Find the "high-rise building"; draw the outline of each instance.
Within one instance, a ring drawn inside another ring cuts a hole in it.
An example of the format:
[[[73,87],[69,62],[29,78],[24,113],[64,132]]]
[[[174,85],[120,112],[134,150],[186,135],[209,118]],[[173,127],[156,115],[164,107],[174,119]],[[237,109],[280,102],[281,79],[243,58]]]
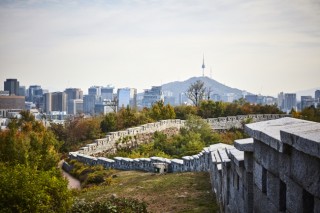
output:
[[[93,86],[89,88],[88,91],[88,95],[95,96],[96,101],[94,102],[98,103],[102,103],[101,90],[102,87],[100,86]]]
[[[26,87],[24,86],[19,86],[19,96],[26,96]]]
[[[66,91],[65,92],[67,96],[67,113],[70,114],[74,114],[74,104],[73,100],[77,100],[81,99],[82,101],[83,97],[83,91],[79,88],[68,88],[64,90]]]
[[[315,102],[320,103],[320,90],[316,90],[315,93]]]
[[[293,109],[297,110],[296,109],[297,107],[296,94],[294,93],[285,93],[284,96],[284,110],[285,112],[289,112]]]
[[[301,96],[301,110],[303,110],[305,108],[312,106],[314,103],[314,98],[313,100],[312,96]]]
[[[113,95],[114,87],[108,86],[106,87],[102,87],[101,90],[101,96],[102,100],[108,100],[112,101],[113,99]]]
[[[152,88],[150,89],[145,90],[143,95],[142,106],[145,107],[150,107],[156,102],[160,101],[164,101],[164,96],[162,92],[162,87],[160,86],[152,86]]]
[[[67,94],[67,98],[68,100],[77,99],[83,99],[83,91],[79,88],[68,88],[63,91]]]
[[[67,97],[66,93],[62,92],[53,92],[55,93],[51,93],[51,110],[54,111],[58,111],[63,112],[67,110]]]
[[[6,81],[4,83],[4,89],[5,91],[9,91],[9,94],[12,95],[17,95],[18,97],[19,93],[19,81],[16,79],[6,79]]]
[[[52,111],[51,109],[52,103],[51,105],[52,98],[51,94],[53,93],[45,93],[43,96],[43,111],[48,114],[49,113]]]
[[[137,106],[137,90],[133,88],[119,88],[117,92],[118,106],[120,108],[126,107],[128,106],[132,108],[136,108]]]
[[[79,113],[83,113],[83,99],[73,99],[68,102],[72,104],[69,104],[68,112],[69,110],[68,114],[72,114],[75,115]]]
[[[34,102],[37,98],[38,95],[41,94],[41,96],[44,94],[42,90],[41,86],[37,85],[32,85],[30,86],[29,87],[28,91],[29,95],[28,93],[28,98],[27,100],[31,102]]]
[[[95,95],[84,95],[83,100],[83,111],[85,114],[89,114],[94,115],[95,111],[96,97]]]
[[[277,104],[279,109],[283,110],[284,108],[284,101],[285,97],[284,99],[284,93],[282,92],[281,91],[278,95]]]

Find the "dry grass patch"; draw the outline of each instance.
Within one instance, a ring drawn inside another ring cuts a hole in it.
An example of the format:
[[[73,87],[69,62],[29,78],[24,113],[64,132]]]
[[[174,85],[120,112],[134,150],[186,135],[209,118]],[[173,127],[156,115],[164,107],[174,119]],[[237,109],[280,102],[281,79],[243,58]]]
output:
[[[218,212],[218,206],[210,189],[211,188],[208,173],[182,173],[159,175],[149,173],[134,171],[117,171],[111,185],[109,186],[98,186],[81,191],[78,197],[88,200],[94,200],[112,196],[136,198],[137,199],[146,202],[148,205],[148,211],[153,212]]]

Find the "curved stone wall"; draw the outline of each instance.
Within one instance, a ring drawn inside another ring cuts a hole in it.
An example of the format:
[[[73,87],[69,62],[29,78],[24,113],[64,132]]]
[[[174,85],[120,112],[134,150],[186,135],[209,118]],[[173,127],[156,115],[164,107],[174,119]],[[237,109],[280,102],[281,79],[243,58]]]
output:
[[[290,118],[282,118],[276,120],[247,124],[245,130],[252,138],[236,140],[233,146],[219,143],[203,149],[199,154],[191,156],[185,156],[180,159],[168,159],[156,157],[133,159],[117,157],[113,159],[97,158],[77,152],[68,153],[70,158],[92,165],[100,164],[107,168],[113,168],[123,170],[139,170],[152,172],[161,169],[165,171],[172,172],[205,171],[209,172],[212,188],[221,207],[222,212],[238,212],[242,213],[249,212],[320,212],[320,123],[312,122]],[[226,124],[229,119],[223,119]]]
[[[137,127],[129,128],[125,130],[116,132],[111,132],[107,134],[105,138],[95,140],[94,143],[88,144],[84,147],[77,151],[77,153],[88,155],[91,155],[108,150],[109,152],[114,153],[116,152],[116,144],[119,139],[126,137],[134,137],[139,134],[152,133],[156,131],[162,131],[169,128],[176,128],[180,129],[185,124],[185,120],[174,119],[169,120],[163,120],[158,122],[145,124]],[[250,120],[252,122],[256,122],[275,119],[288,116],[283,114],[260,114],[256,115],[244,115],[232,116],[215,118],[211,118],[205,119],[208,123],[213,129],[220,130],[234,128],[243,128],[244,123]]]

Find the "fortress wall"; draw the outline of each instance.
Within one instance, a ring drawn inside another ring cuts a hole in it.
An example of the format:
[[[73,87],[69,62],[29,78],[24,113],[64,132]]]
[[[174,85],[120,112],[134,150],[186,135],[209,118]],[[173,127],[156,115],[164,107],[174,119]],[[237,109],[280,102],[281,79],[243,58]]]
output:
[[[97,158],[77,152],[70,152],[68,157],[91,165],[101,164],[106,168],[111,168],[123,170],[138,170],[152,172],[160,165],[164,166],[167,172],[209,172],[212,190],[215,194],[223,212],[320,212],[320,123],[311,122],[292,118],[284,118],[273,120],[275,116],[257,116],[252,119],[266,119],[266,121],[246,125],[245,130],[252,138],[236,140],[234,146],[218,143],[205,148],[198,155],[185,156],[180,159],[168,159],[157,157],[133,159],[118,157],[113,159]],[[227,119],[221,119],[221,122],[228,122]],[[233,122],[235,118],[230,118],[229,122]]]
[[[153,133],[157,131],[161,131],[165,130],[169,128],[177,128],[179,129],[184,126],[185,122],[184,120],[176,119],[171,119],[167,120],[162,120],[154,123],[150,123],[142,125],[137,127],[131,128],[121,131],[108,133],[105,138],[100,139],[96,139],[92,144],[88,144],[84,147],[80,148],[77,152],[82,154],[91,155],[104,152],[112,153],[116,153],[119,139],[128,138],[127,144],[120,144],[120,147],[133,146],[131,145],[136,143],[140,144],[143,142],[136,139],[138,135]],[[216,130],[225,130],[233,128],[242,128],[247,121],[256,122],[274,119],[288,116],[281,114],[264,114],[260,115],[244,115],[224,117],[215,118],[211,118],[205,119],[211,127]]]

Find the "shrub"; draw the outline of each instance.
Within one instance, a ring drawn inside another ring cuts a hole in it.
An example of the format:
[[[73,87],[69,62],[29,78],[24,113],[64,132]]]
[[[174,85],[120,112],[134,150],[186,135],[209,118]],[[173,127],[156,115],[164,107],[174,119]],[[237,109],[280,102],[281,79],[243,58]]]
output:
[[[135,199],[129,198],[106,198],[106,199],[94,201],[90,202],[91,201],[81,200],[75,200],[75,201],[70,212],[71,213],[92,213],[99,212],[114,213],[118,212],[137,213],[147,213],[147,205],[145,202],[141,202]]]

